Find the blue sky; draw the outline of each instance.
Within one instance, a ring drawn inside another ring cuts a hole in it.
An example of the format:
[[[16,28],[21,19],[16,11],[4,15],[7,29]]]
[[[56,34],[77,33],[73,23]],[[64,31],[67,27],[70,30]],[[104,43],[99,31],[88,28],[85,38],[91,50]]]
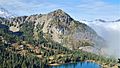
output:
[[[85,19],[90,20],[99,19],[97,18],[108,20],[114,20],[120,18],[120,0],[0,0],[0,5],[4,8],[13,13],[19,16],[27,15],[38,14],[43,13],[47,13],[54,10],[59,9],[61,9],[68,13],[70,15],[77,20]]]

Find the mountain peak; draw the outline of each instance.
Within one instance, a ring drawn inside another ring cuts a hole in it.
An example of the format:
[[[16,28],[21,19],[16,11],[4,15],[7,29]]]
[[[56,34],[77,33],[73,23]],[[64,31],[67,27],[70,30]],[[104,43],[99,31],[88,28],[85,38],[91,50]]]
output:
[[[54,11],[60,12],[64,12],[62,9],[58,9]]]
[[[61,13],[65,13],[62,9],[58,9],[52,12]]]
[[[25,32],[29,30],[32,34],[33,38],[36,40],[38,40],[40,36],[38,36],[41,30],[43,32],[44,36],[45,39],[52,40],[55,42],[63,44],[67,47],[71,49],[76,49],[80,47],[78,46],[76,46],[76,44],[80,43],[79,42],[79,41],[84,40],[89,42],[90,41],[94,43],[93,45],[101,46],[100,45],[102,44],[99,44],[98,40],[102,41],[102,40],[97,34],[94,30],[85,24],[79,22],[75,20],[69,15],[67,13],[60,9],[58,9],[56,10],[51,12],[47,14],[38,15],[24,16],[20,17],[10,18],[8,22],[4,22],[6,23],[10,23],[11,24],[9,30],[15,32],[21,31]],[[74,48],[74,44],[72,44],[72,42],[76,42],[75,43],[75,47]],[[65,40],[65,42],[62,41]],[[102,43],[101,41],[100,43]],[[29,27],[26,27],[27,26]]]
[[[116,22],[120,22],[120,19],[117,19]]]
[[[97,19],[94,21],[106,22],[105,20],[101,19]]]
[[[61,9],[58,9],[49,13],[48,12],[48,16],[50,14],[52,14],[52,16],[69,16],[70,17],[68,14]]]

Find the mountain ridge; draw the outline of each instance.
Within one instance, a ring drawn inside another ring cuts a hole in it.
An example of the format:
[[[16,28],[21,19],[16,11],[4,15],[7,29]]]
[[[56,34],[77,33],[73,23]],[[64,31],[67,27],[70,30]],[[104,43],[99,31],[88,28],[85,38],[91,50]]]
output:
[[[110,20],[98,19],[94,19],[96,20],[80,20],[80,21],[93,22],[98,22],[107,23],[111,23],[120,22],[120,19],[112,20],[108,21]]]
[[[85,47],[90,45],[90,47],[91,45],[93,49],[92,53],[95,50],[97,50],[96,48],[100,48],[99,49],[105,45],[100,43],[104,42],[104,40],[99,36],[97,34],[93,29],[85,24],[75,20],[62,10],[60,9],[53,11],[47,14],[39,14],[28,16],[24,16],[16,17],[8,19],[6,19],[7,22],[2,21],[1,23],[8,25],[10,30],[14,32],[18,32],[19,31],[24,32],[28,32],[28,30],[31,34],[30,36],[34,37],[33,38],[33,39],[38,40],[39,38],[39,34],[42,30],[43,34],[43,37],[49,41],[50,40],[52,40],[61,44],[63,44],[63,46],[73,50],[76,49],[78,49],[85,46]],[[95,49],[94,48],[95,46]]]

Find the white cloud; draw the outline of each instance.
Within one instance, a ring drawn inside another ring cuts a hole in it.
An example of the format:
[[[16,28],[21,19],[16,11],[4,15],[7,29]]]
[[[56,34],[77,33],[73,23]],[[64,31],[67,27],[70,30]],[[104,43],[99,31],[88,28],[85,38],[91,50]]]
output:
[[[109,22],[107,23],[99,22],[93,21],[95,22],[84,22],[87,24],[92,27],[95,31],[107,41],[108,46],[105,48],[107,53],[110,55],[117,57],[120,57],[120,22]]]

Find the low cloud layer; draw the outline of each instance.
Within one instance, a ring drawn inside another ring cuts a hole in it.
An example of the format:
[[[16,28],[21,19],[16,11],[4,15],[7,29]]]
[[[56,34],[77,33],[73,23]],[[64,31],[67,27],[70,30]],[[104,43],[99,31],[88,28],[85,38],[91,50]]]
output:
[[[89,22],[85,23],[92,27],[95,31],[107,41],[108,46],[105,48],[107,53],[112,56],[116,57],[120,57],[120,22],[109,22],[105,23],[101,22],[94,21],[96,22]]]

